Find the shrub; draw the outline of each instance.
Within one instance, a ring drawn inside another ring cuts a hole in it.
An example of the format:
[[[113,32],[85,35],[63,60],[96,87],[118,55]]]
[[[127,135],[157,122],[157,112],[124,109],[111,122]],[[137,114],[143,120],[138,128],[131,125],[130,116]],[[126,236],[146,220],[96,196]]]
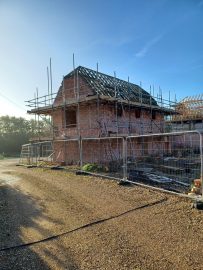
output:
[[[105,170],[105,168],[101,165],[100,165],[93,163],[87,163],[89,164],[85,164],[82,168],[82,170],[90,172],[101,172]]]

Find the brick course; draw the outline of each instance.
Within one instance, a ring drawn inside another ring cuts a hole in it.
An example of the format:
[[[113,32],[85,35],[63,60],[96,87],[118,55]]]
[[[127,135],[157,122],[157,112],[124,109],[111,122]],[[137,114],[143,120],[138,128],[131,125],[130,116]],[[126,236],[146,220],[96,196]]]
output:
[[[122,116],[116,117],[116,105],[109,102],[109,103],[102,101],[92,101],[88,103],[81,103],[78,110],[77,101],[76,81],[74,81],[74,77],[63,80],[64,82],[59,89],[58,94],[53,105],[59,105],[70,100],[76,102],[72,107],[77,111],[77,127],[65,127],[65,116],[63,107],[52,112],[53,121],[55,133],[55,140],[59,140],[76,138],[80,135],[82,137],[98,137],[134,134],[159,133],[162,132],[164,123],[164,117],[162,113],[156,111],[156,119],[152,121],[152,116],[150,111],[142,108],[141,111],[140,118],[136,117],[136,108],[130,108],[127,106],[118,105],[118,108],[122,109]],[[69,164],[75,164],[79,162],[78,143],[74,141],[70,142],[60,142],[54,141],[55,160],[68,163]],[[100,159],[106,160],[108,154],[105,153],[109,151],[109,157],[112,155],[108,149],[110,149],[107,142],[101,141],[99,145],[96,145],[94,141],[89,141],[83,145],[83,155],[84,161],[89,162],[97,161]],[[93,95],[92,90],[82,77],[78,77],[79,91],[79,101],[83,98]],[[111,152],[113,148],[113,156],[118,157],[121,147],[114,143],[111,146]]]

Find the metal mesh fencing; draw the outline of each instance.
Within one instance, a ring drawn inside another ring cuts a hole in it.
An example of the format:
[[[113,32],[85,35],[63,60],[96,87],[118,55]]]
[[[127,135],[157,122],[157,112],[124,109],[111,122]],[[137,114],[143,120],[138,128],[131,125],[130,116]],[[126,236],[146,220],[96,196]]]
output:
[[[45,142],[33,143],[22,145],[21,153],[20,158],[20,164],[36,165],[40,162],[52,162],[53,160],[53,150],[52,143],[51,141],[47,141]]]
[[[73,167],[76,166],[79,168],[80,164],[80,140],[74,139],[70,140],[68,140],[64,142],[64,165],[73,166]]]
[[[103,138],[82,138],[82,146],[81,150],[82,154],[81,159],[82,157],[82,169],[86,171],[90,171],[104,175],[112,176],[122,178],[123,176],[123,138],[119,137],[107,137]]]
[[[183,132],[159,134],[136,136],[131,136],[127,138],[126,160],[127,170],[127,176],[129,180],[144,183],[178,192],[189,192],[191,185],[195,179],[201,179],[202,173],[202,135],[195,131],[193,132]]]
[[[182,131],[184,132],[165,133],[141,135],[124,137],[109,137],[72,139],[60,141],[35,143],[23,145],[22,148],[20,163],[33,164],[37,164],[52,160],[56,163],[71,168],[101,175],[114,177],[134,182],[138,182],[157,187],[181,193],[187,193],[191,190],[191,186],[196,178],[202,181],[203,171],[202,138],[202,134],[197,131]]]

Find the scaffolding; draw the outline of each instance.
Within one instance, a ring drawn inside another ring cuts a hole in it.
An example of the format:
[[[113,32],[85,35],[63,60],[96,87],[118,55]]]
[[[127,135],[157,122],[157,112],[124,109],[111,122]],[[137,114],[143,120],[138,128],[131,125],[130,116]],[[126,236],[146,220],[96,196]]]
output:
[[[129,77],[127,81],[117,79],[114,71],[114,76],[107,75],[98,71],[98,63],[96,71],[80,66],[75,69],[75,61],[73,55],[73,71],[64,77],[58,92],[53,93],[52,88],[52,68],[50,59],[50,68],[47,67],[48,94],[40,97],[37,90],[34,98],[26,102],[29,109],[28,113],[35,115],[36,122],[40,117],[47,122],[47,116],[51,127],[50,137],[45,139],[52,141],[53,145],[57,142],[61,144],[67,140],[74,139],[78,139],[78,145],[81,146],[81,138],[98,137],[114,137],[136,135],[141,135],[151,133],[162,133],[169,129],[165,122],[165,118],[171,119],[176,112],[176,102],[171,100],[169,95],[169,101],[162,96],[162,91],[159,86],[158,95],[154,95],[154,87],[150,87],[149,93],[140,86],[129,82]],[[53,120],[59,111],[60,121]],[[76,112],[74,121],[74,113],[71,114],[71,110]],[[40,135],[37,141],[41,141]],[[84,112],[85,107],[89,109]],[[82,116],[85,112],[85,118]],[[70,112],[66,113],[67,109]],[[59,147],[63,148],[63,145]]]
[[[65,139],[96,136],[101,137],[138,134],[140,135],[148,133],[162,133],[166,131],[168,127],[165,123],[165,118],[171,119],[176,112],[176,102],[170,100],[170,94],[168,100],[163,98],[161,88],[156,96],[153,96],[154,92],[150,86],[150,94],[139,86],[129,82],[118,79],[114,73],[114,77],[98,72],[98,66],[96,71],[79,66],[63,78],[63,82],[56,94],[48,91],[48,95],[39,97],[37,92],[34,99],[27,101],[27,105],[29,109],[28,113],[42,116],[46,119],[47,115],[52,117],[52,140]],[[77,123],[73,123],[67,121],[68,117],[66,113],[66,108],[76,108],[77,114]],[[89,110],[87,117],[89,122],[84,125],[82,123],[82,119],[80,119],[81,110],[84,106],[88,106]],[[62,114],[63,121],[57,123],[53,122],[53,114],[60,110]],[[104,113],[107,106],[114,112],[115,117],[111,119]],[[91,115],[93,107],[96,107],[95,112],[96,115]],[[87,88],[91,88],[92,94],[88,93]],[[144,117],[147,111],[148,118]],[[73,82],[67,84],[68,80]],[[155,117],[159,115],[160,120]]]
[[[50,138],[43,142],[39,136],[39,142],[34,141],[22,147],[21,163],[38,164],[44,160],[63,165],[75,165],[81,170],[87,165],[103,175],[131,181],[142,181],[170,189],[174,189],[178,192],[185,192],[196,177],[202,180],[202,135],[197,132],[190,133],[186,131],[179,133],[171,133],[175,123],[181,120],[202,117],[202,96],[186,98],[179,103],[172,101],[169,93],[169,99],[164,98],[160,86],[156,95],[154,87],[150,87],[149,92],[145,91],[142,87],[132,83],[117,78],[115,71],[113,76],[106,75],[98,71],[98,63],[96,71],[80,66],[75,69],[75,61],[73,56],[73,71],[64,77],[57,93],[52,92],[51,59],[50,66],[47,70],[48,88],[48,94],[40,97],[37,91],[33,99],[27,101],[28,113],[35,115],[35,120],[39,122],[39,116],[46,121],[47,117],[50,124]]]
[[[201,119],[202,121],[203,115],[203,94],[201,94],[199,95],[187,97],[185,98],[176,105],[176,107],[177,111],[181,114],[173,116],[173,120],[196,120]]]
[[[176,108],[179,113],[179,115],[173,116],[173,120],[196,120],[201,119],[202,121],[203,115],[203,94],[200,95],[188,97],[185,98],[176,105]]]

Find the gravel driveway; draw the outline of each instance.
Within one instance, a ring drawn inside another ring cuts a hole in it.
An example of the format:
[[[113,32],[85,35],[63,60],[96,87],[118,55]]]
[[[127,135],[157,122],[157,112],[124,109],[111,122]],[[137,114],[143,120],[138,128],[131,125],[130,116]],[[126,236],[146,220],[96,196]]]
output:
[[[6,160],[0,162],[0,269],[93,269],[105,269],[160,270],[203,269],[203,212],[191,208],[191,203],[187,200],[164,194],[136,186],[119,186],[116,182],[93,177],[76,175],[62,171],[55,171],[46,169],[15,167],[16,160]],[[2,251],[4,247],[20,246],[15,248]],[[36,242],[40,242],[26,246],[21,244]],[[89,223],[91,226],[81,227]]]

